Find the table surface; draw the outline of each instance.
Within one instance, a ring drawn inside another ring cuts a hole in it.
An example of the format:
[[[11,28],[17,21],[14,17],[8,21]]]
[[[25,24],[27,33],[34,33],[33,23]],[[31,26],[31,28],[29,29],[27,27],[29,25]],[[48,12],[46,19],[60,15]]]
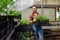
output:
[[[60,29],[60,26],[42,26],[43,29]]]

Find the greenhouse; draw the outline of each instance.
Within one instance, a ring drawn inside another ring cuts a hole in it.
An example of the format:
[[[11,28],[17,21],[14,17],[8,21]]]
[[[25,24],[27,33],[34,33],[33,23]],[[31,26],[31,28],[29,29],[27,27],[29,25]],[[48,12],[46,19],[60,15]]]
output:
[[[60,0],[0,0],[0,40],[60,40]]]

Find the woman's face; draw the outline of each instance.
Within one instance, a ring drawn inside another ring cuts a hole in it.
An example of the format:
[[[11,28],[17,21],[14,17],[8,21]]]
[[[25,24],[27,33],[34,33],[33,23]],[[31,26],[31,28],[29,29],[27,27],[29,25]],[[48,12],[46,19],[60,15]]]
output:
[[[33,12],[36,12],[37,10],[37,9],[34,5],[32,8]]]

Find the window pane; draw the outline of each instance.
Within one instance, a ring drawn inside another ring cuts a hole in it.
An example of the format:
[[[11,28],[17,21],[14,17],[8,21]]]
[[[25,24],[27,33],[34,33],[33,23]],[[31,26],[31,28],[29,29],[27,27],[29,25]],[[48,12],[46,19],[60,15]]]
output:
[[[46,4],[51,5],[56,5],[60,4],[60,0],[43,0],[43,5],[48,5]],[[39,1],[35,0],[35,3],[36,5],[40,5],[42,0]]]
[[[58,4],[58,0],[47,0],[47,4],[55,5]]]

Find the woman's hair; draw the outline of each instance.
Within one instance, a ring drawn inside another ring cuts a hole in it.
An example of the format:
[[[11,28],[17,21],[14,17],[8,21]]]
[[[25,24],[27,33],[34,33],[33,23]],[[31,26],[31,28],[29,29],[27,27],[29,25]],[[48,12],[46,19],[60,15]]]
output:
[[[37,6],[35,5],[33,5],[32,8],[35,7],[37,10]]]
[[[33,5],[32,8],[35,7],[37,10],[37,6],[35,5]],[[31,14],[34,15],[34,12]],[[37,14],[39,13],[37,12],[36,12]]]

